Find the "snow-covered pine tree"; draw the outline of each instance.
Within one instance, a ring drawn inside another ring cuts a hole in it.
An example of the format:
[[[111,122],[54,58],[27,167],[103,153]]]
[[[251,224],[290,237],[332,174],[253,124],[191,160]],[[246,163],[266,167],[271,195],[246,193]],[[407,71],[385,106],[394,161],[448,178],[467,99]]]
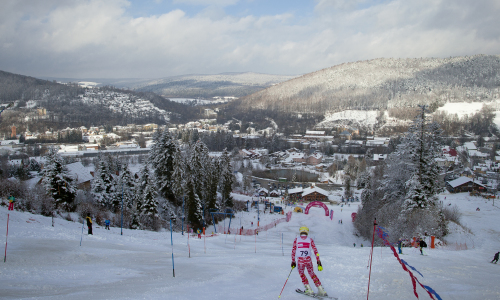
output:
[[[207,182],[207,178],[210,171],[210,161],[209,152],[207,146],[203,142],[199,141],[193,145],[191,151],[191,155],[189,163],[191,168],[189,168],[193,181],[195,192],[203,205],[206,204],[208,189]]]
[[[224,150],[219,160],[220,170],[220,181],[219,181],[222,200],[226,207],[232,208],[234,206],[234,202],[232,196],[231,197],[232,188],[234,181],[234,176],[230,158],[226,148]]]
[[[186,170],[185,159],[181,151],[176,151],[174,156],[173,165],[173,170],[171,178],[172,182],[171,187],[172,187],[172,191],[176,197],[176,202],[174,203],[177,207],[182,205],[182,196],[183,198],[185,193],[186,177]]]
[[[144,191],[142,195],[143,199],[141,205],[141,214],[143,223],[148,225],[151,229],[159,217],[158,210],[158,200],[157,198],[158,194],[155,186],[151,177],[145,177],[143,183],[145,187]]]
[[[100,155],[95,163],[94,177],[91,183],[91,193],[97,203],[109,209],[117,209],[113,205],[113,201],[115,197],[115,186],[112,177],[108,168],[106,160],[103,155]]]
[[[200,228],[203,224],[203,213],[202,204],[196,192],[194,181],[196,180],[191,169],[191,165],[189,163],[186,167],[186,186],[185,190],[186,196],[187,221],[191,224],[191,228]]]
[[[129,169],[128,164],[123,164],[121,167],[121,172],[117,178],[117,191],[116,191],[120,198],[120,200],[123,198],[124,209],[132,209],[133,207],[135,195],[135,182]]]
[[[154,168],[154,173],[158,190],[160,195],[169,200],[175,202],[175,195],[172,189],[172,174],[174,170],[174,158],[177,152],[180,152],[179,146],[169,131],[166,129],[163,131],[156,132],[153,138],[154,143],[151,149],[148,161]]]
[[[430,206],[434,206],[436,199],[435,195],[442,191],[442,187],[439,183],[439,174],[441,169],[437,164],[436,159],[442,155],[440,144],[441,136],[441,131],[439,127],[436,123],[430,123],[426,117],[426,106],[420,106],[420,110],[419,114],[409,129],[408,133],[404,138],[402,143],[405,150],[405,155],[409,163],[415,168],[410,179],[406,184],[407,188],[407,193],[405,203],[405,209],[410,211],[416,208],[426,208]]]
[[[220,174],[220,164],[219,159],[216,157],[212,159],[208,158],[205,168],[208,172],[206,174],[206,190],[205,197],[206,197],[205,201],[206,205],[205,207],[205,211],[208,212],[212,209],[216,209],[217,197],[217,191],[219,186]]]
[[[139,172],[138,178],[135,185],[135,198],[138,210],[142,207],[144,192],[145,194],[147,184],[149,183],[151,174],[150,173],[148,164],[144,164],[140,171]]]
[[[438,176],[440,169],[437,164],[436,159],[442,154],[439,142],[441,133],[439,126],[426,120],[426,107],[421,107],[420,111],[405,136],[401,139],[401,143],[395,146],[396,150],[390,154],[385,162],[384,175],[374,175],[362,194],[363,207],[359,212],[355,225],[359,233],[368,238],[371,233],[364,231],[364,227],[369,227],[375,217],[380,224],[389,230],[394,238],[426,232],[441,236],[445,231],[439,209],[436,205],[436,194],[442,190]]]
[[[57,153],[58,149],[51,148],[46,156],[45,155],[46,161],[43,171],[42,169],[42,184],[47,192],[55,201],[56,208],[62,209],[68,211],[75,210],[74,201],[76,194],[76,188],[74,180],[70,175],[61,156]]]

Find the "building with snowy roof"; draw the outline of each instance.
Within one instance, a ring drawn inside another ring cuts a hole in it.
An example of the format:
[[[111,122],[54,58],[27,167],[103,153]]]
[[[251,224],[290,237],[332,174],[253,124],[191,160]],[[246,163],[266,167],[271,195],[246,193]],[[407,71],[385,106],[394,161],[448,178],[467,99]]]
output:
[[[304,202],[321,201],[328,201],[328,192],[320,188],[315,186],[310,186],[312,187],[306,188],[304,189],[302,193],[302,199]]]
[[[446,187],[448,191],[452,193],[469,192],[473,191],[486,192],[486,186],[478,182],[471,178],[462,176],[454,180],[446,182]]]
[[[81,162],[74,162],[76,163],[67,164],[66,167],[68,171],[68,172],[73,178],[74,179],[78,189],[90,189],[91,185],[91,181],[93,177],[89,170],[83,166]]]

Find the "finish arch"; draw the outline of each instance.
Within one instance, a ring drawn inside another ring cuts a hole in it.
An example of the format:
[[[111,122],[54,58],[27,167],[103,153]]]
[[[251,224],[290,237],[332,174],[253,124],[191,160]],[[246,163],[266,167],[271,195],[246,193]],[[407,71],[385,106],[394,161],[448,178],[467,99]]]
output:
[[[312,207],[320,207],[324,208],[325,212],[325,216],[329,216],[329,211],[327,207],[323,202],[317,201],[312,201],[314,202],[310,202],[307,206],[304,213],[307,214],[309,213],[309,209]]]

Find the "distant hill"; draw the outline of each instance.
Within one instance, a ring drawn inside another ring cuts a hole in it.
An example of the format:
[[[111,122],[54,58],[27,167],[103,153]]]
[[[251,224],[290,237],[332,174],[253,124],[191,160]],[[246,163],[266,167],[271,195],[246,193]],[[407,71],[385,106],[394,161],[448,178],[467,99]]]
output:
[[[219,96],[229,96],[242,97],[256,92],[271,86],[294,78],[296,76],[262,74],[249,72],[245,73],[225,73],[214,75],[188,75],[169,77],[130,85],[129,87],[137,91],[148,92],[153,92],[162,96],[174,98],[178,97],[209,98]]]
[[[185,122],[196,118],[199,111],[188,106],[176,103],[156,94],[148,92],[138,92],[127,90],[122,90],[110,87],[102,87],[98,91],[82,87],[77,84],[61,84],[56,82],[0,71],[0,104],[15,102],[13,107],[3,112],[0,121],[0,133],[9,132],[11,124],[24,128],[28,126],[33,130],[43,131],[48,128],[59,129],[67,127],[102,125],[125,125],[131,123],[145,124],[152,123],[164,124],[168,122]],[[46,109],[46,115],[38,116],[36,110],[39,106]]]
[[[62,85],[55,82],[22,75],[1,71],[0,72],[0,103],[9,102],[19,100],[26,100],[50,98],[50,94],[57,94],[62,93],[74,95],[78,94],[78,89],[73,86]]]
[[[500,90],[500,55],[476,55],[471,56],[444,58],[417,58],[401,59],[383,58],[342,64],[298,77],[262,90],[242,98],[237,104],[236,110],[244,110],[259,109],[269,111],[306,113],[332,113],[350,109],[386,109],[396,107],[414,107],[418,104],[428,104],[438,107],[450,102],[490,101],[499,98]]]

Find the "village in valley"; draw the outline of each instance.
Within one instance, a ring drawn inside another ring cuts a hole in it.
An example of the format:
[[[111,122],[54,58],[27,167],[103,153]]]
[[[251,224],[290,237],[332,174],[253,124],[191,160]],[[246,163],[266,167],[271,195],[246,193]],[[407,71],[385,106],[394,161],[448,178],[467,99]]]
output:
[[[210,156],[217,157],[223,148],[230,151],[236,180],[233,185],[234,193],[267,197],[275,197],[307,201],[313,193],[313,199],[325,201],[344,201],[344,195],[339,192],[345,184],[345,169],[350,160],[356,166],[351,183],[354,187],[357,178],[369,168],[380,165],[395,148],[395,141],[402,135],[378,136],[368,129],[361,130],[351,126],[339,126],[312,128],[301,134],[290,134],[286,136],[275,126],[257,130],[249,123],[243,133],[237,129],[243,127],[236,119],[223,124],[217,124],[217,108],[206,108],[203,113],[207,118],[180,124],[159,125],[154,123],[139,125],[78,127],[42,132],[30,132],[29,126],[23,126],[24,131],[19,132],[13,123],[9,136],[5,134],[0,146],[5,168],[30,168],[30,161],[38,162],[43,169],[44,154],[52,147],[67,161],[68,170],[77,180],[79,188],[89,189],[94,172],[93,159],[102,154],[125,160],[138,171],[141,164],[148,155],[156,132],[169,131],[183,145],[198,137],[207,140],[217,139],[216,146],[209,146]],[[500,151],[496,151],[497,137],[479,137],[472,134],[457,138],[444,136],[451,146],[443,146],[441,156],[436,159],[436,163],[442,170],[440,176],[441,184],[450,192],[468,192],[485,197],[494,197],[497,191]],[[107,98],[119,101],[130,98],[115,92],[107,96],[93,88],[84,95],[87,102]],[[25,121],[49,118],[44,108],[29,103]],[[134,101],[135,105],[149,112],[148,101]],[[27,172],[31,182],[40,182],[38,172]],[[359,179],[356,187],[363,188],[364,184]],[[359,195],[352,194],[353,199],[359,202]],[[121,103],[120,107],[127,107],[126,103]]]

